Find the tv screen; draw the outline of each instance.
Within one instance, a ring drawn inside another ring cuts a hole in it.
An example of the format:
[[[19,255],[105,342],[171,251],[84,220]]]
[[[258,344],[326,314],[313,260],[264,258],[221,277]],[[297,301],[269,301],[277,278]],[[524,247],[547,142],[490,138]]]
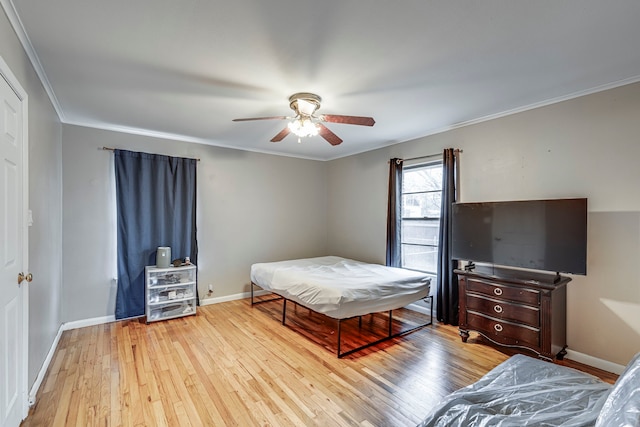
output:
[[[454,259],[547,271],[586,275],[587,221],[587,198],[563,199],[496,202],[462,203],[453,204],[452,223],[452,254]]]

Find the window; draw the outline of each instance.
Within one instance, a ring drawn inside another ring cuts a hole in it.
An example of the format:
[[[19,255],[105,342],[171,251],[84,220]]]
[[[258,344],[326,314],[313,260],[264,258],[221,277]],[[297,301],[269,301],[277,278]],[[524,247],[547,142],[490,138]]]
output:
[[[401,222],[402,267],[426,272],[435,275],[437,271],[439,230],[441,205],[442,179],[442,161],[425,164],[404,167],[403,174],[401,204],[402,217]]]

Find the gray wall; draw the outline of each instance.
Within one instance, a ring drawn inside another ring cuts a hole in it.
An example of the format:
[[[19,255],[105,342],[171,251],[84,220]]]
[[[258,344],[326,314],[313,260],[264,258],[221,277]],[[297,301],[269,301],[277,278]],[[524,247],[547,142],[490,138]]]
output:
[[[213,298],[236,295],[249,290],[249,273],[251,264],[256,262],[326,255],[327,243],[326,233],[327,197],[326,163],[126,134],[68,125],[63,125],[63,146],[64,220],[63,227],[64,281],[63,322],[113,315],[115,302],[116,252],[115,196],[113,170],[113,153],[99,149],[103,146],[202,159],[198,164],[198,205],[197,218],[199,253],[199,288],[201,299],[207,297],[208,283],[214,286]]]
[[[59,329],[62,322],[60,312],[62,255],[60,250],[61,242],[62,183],[60,125],[58,117],[52,105],[2,8],[0,8],[0,55],[8,65],[28,95],[29,145],[29,206],[33,213],[33,226],[29,228],[29,268],[35,279],[29,285],[29,355],[28,380],[29,386],[33,384]]]
[[[408,158],[441,152],[444,147],[461,148],[461,201],[478,201],[573,197],[588,197],[588,276],[574,276],[568,287],[568,345],[571,350],[619,364],[625,365],[640,348],[640,279],[636,271],[640,256],[640,145],[640,84],[634,84],[423,138],[375,151],[333,161],[329,165],[329,203],[328,224],[329,252],[381,262],[385,259],[387,161],[392,157]]]

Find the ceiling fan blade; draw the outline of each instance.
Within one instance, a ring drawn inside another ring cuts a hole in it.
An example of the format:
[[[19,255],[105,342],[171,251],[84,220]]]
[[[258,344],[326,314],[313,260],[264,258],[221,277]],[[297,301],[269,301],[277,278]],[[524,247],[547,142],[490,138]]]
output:
[[[321,123],[318,123],[319,131],[319,135],[321,136],[331,144],[331,145],[336,146],[342,143],[344,141],[343,140]]]
[[[288,119],[288,117],[284,116],[273,116],[271,117],[263,117],[249,118],[245,118],[233,119],[232,121],[238,122],[243,121],[265,120],[270,120],[274,119],[281,120]]]
[[[375,120],[370,117],[355,116],[335,115],[327,114],[320,117],[322,121],[335,123],[348,124],[368,126],[372,126],[375,124]]]
[[[269,141],[274,142],[278,142],[285,138],[290,132],[290,131],[289,127],[286,127]]]

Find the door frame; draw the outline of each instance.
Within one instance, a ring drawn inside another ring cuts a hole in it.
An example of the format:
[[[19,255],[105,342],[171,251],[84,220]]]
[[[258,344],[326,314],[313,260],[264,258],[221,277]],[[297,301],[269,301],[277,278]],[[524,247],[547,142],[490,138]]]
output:
[[[22,226],[23,232],[22,236],[23,246],[22,258],[23,262],[22,271],[29,272],[29,261],[28,257],[29,251],[29,225],[28,221],[29,199],[29,187],[28,148],[29,144],[28,131],[28,97],[27,93],[2,57],[0,55],[0,77],[4,79],[19,98],[21,104],[22,114],[22,164],[23,174],[22,178],[23,182],[22,195]],[[20,289],[22,305],[22,344],[21,355],[25,362],[21,370],[18,374],[20,391],[20,405],[22,420],[27,417],[29,408],[28,389],[29,345],[29,289],[28,285],[22,285]]]

